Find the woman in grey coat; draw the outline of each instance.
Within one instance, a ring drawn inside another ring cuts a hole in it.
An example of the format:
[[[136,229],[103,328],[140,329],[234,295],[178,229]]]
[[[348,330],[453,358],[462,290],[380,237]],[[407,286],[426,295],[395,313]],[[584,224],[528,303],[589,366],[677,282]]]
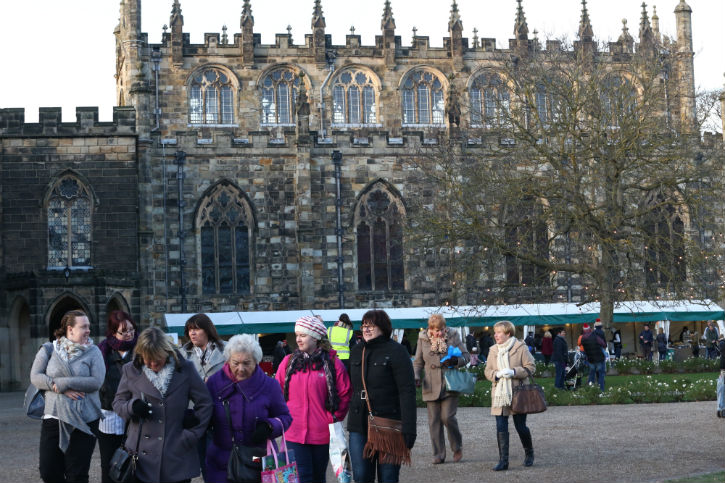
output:
[[[88,482],[90,462],[96,441],[96,434],[101,413],[101,406],[98,391],[103,383],[105,375],[105,364],[100,351],[89,338],[90,324],[85,312],[74,310],[63,315],[60,326],[55,332],[56,340],[45,344],[38,352],[33,363],[30,376],[32,384],[45,392],[45,410],[42,423],[39,450],[39,464],[40,476],[45,483],[56,482]]]
[[[114,411],[129,424],[127,433],[126,448],[138,451],[136,478],[142,483],[160,483],[187,482],[201,473],[196,449],[197,441],[205,433],[212,411],[212,401],[207,389],[191,362],[187,361],[176,351],[167,335],[157,328],[148,328],[140,334],[135,350],[134,360],[123,367],[121,379],[113,404]],[[186,412],[190,402],[194,402],[194,413],[190,414]],[[143,436],[138,439],[139,431]]]

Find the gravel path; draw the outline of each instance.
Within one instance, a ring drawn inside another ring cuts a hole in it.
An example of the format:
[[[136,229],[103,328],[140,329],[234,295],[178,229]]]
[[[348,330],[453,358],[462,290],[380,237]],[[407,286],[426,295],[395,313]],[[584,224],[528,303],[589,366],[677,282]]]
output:
[[[515,433],[511,436],[511,462],[509,471],[496,473],[489,470],[497,461],[494,420],[487,408],[460,408],[458,415],[464,438],[464,459],[460,462],[432,466],[425,408],[418,410],[418,439],[413,451],[414,464],[401,470],[401,482],[479,482],[483,481],[530,482],[650,482],[725,469],[725,420],[715,417],[716,402],[687,403],[562,407],[552,407],[546,413],[528,417],[537,457],[533,468],[522,467],[523,451]],[[39,438],[39,423],[24,416],[22,412],[22,393],[0,393],[0,453],[3,463],[2,481],[12,483],[39,482],[37,466],[37,446]],[[98,454],[96,450],[92,465],[91,482],[100,481]],[[328,469],[328,482],[335,483],[331,473]]]

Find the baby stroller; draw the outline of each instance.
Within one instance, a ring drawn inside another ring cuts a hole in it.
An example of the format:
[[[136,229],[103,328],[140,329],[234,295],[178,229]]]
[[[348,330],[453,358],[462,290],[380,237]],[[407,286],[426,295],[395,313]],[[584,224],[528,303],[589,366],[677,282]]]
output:
[[[569,364],[565,374],[564,387],[569,390],[574,390],[581,386],[581,382],[582,378],[587,376],[589,368],[586,356],[582,351],[576,351],[574,354],[569,356]]]

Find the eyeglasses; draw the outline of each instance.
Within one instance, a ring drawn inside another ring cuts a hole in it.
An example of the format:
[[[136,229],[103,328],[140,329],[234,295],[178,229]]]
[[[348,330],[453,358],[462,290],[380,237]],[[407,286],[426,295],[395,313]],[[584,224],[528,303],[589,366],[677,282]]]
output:
[[[362,323],[361,326],[362,330],[373,330],[376,326],[375,324],[365,322],[367,323]]]
[[[135,333],[135,329],[132,328],[125,331],[117,331],[116,333],[119,335],[124,336],[128,334],[133,334]]]

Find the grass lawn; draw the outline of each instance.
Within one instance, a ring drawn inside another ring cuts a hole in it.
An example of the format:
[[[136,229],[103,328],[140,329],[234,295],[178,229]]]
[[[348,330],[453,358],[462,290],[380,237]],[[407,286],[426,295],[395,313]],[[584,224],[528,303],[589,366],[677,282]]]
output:
[[[722,483],[725,479],[725,471],[721,471],[719,472],[704,474],[686,478],[675,479],[669,480],[664,480],[668,483]]]

